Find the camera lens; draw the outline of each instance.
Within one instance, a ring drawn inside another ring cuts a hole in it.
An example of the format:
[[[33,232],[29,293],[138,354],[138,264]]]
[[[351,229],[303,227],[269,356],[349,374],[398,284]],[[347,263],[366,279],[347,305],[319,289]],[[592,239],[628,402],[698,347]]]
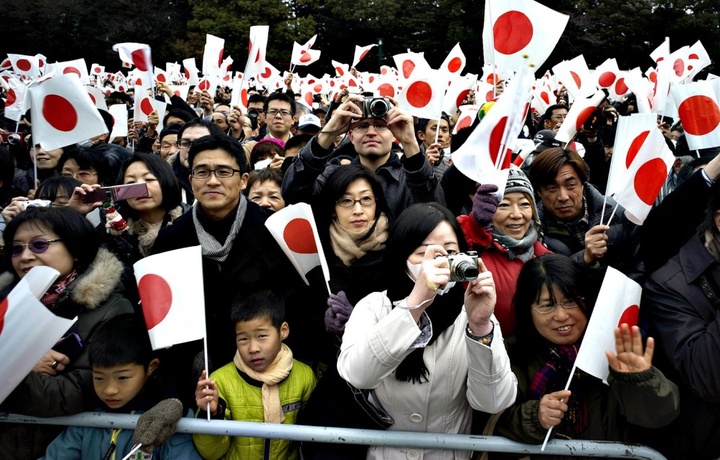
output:
[[[372,118],[384,118],[389,110],[389,106],[387,102],[384,98],[373,98],[368,105],[369,113]]]
[[[478,277],[478,267],[469,261],[461,261],[456,265],[455,270],[455,275],[458,279],[465,280],[472,280]]]
[[[20,143],[21,139],[20,135],[16,133],[12,133],[7,136],[7,140],[8,144],[12,145],[16,145]]]

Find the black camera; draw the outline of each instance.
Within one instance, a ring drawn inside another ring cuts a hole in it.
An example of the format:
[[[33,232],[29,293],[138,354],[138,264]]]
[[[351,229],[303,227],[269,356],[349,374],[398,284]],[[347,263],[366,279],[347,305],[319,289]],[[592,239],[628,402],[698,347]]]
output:
[[[367,97],[362,101],[361,106],[363,115],[362,118],[368,118],[383,119],[387,114],[391,107],[391,106],[387,99],[380,97]]]
[[[450,281],[467,281],[476,279],[479,273],[478,266],[478,256],[476,251],[469,251],[466,253],[462,253],[446,256],[437,256],[446,258],[448,260],[450,272]]]
[[[252,129],[254,130],[257,129],[258,125],[258,118],[259,114],[257,110],[253,108],[247,110],[247,116],[250,120]]]

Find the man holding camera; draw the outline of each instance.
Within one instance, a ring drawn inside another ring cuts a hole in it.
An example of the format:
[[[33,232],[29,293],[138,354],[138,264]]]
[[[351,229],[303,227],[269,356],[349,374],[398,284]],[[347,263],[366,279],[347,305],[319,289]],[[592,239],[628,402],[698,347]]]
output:
[[[333,158],[333,142],[337,134],[346,134],[357,155],[351,162],[361,164],[375,171],[383,188],[389,208],[396,217],[402,210],[414,203],[436,201],[444,205],[444,196],[431,167],[421,152],[415,136],[412,116],[398,107],[395,99],[367,98],[357,95],[350,95],[332,114],[322,131],[305,146],[286,172],[283,183],[283,195],[288,203],[307,202],[320,193],[328,176],[340,165],[339,159]],[[401,142],[404,152],[401,158],[393,150],[393,139]]]

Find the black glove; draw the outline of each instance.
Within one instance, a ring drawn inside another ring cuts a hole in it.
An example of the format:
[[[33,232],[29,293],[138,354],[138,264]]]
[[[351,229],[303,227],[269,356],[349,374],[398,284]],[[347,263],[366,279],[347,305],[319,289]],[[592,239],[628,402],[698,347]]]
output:
[[[177,423],[183,414],[183,406],[179,399],[165,399],[157,404],[139,417],[133,437],[134,444],[142,443],[141,450],[147,453],[152,453],[155,447],[158,447],[167,442],[176,431]]]
[[[354,307],[348,300],[344,291],[339,291],[337,295],[331,293],[327,301],[328,307],[325,314],[325,322],[327,330],[334,333],[339,334],[343,332],[346,323]]]
[[[496,194],[498,187],[493,184],[484,184],[479,186],[476,193],[473,198],[472,210],[471,215],[477,221],[479,225],[489,231],[492,231],[492,221],[498,205],[498,200]]]

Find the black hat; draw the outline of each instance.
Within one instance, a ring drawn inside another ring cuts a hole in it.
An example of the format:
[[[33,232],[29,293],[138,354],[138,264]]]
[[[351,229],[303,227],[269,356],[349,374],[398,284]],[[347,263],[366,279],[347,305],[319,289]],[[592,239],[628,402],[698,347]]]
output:
[[[537,132],[533,139],[536,146],[534,152],[538,153],[546,149],[554,147],[559,147],[563,144],[560,141],[555,139],[555,132],[551,130],[542,130]]]

